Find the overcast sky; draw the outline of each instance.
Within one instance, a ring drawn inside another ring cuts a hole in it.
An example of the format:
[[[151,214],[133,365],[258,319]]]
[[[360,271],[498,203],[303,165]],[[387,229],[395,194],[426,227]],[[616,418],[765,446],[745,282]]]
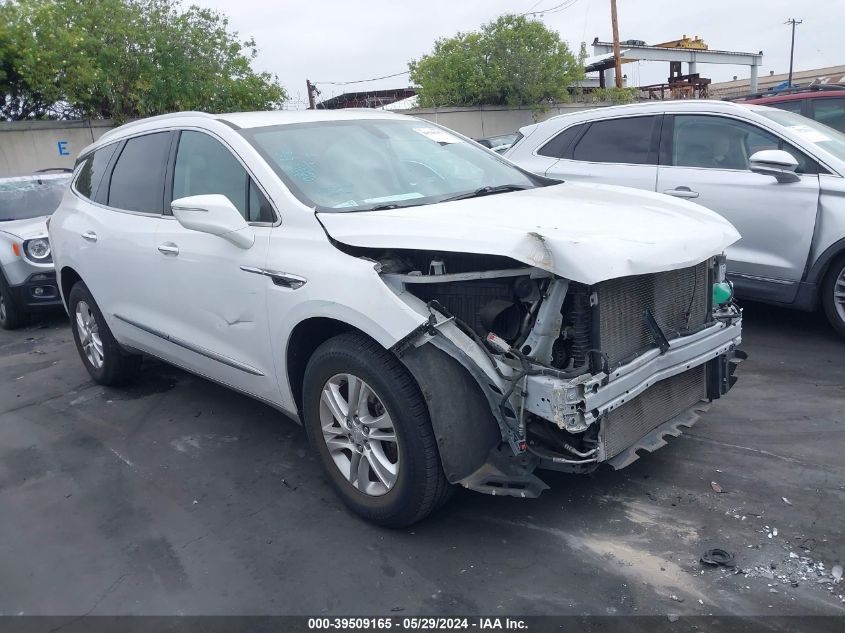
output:
[[[231,26],[244,37],[253,36],[260,50],[256,68],[276,73],[294,100],[305,100],[305,81],[349,81],[393,74],[407,70],[407,62],[430,51],[436,38],[472,30],[506,12],[519,13],[553,8],[564,0],[428,0],[410,3],[399,0],[301,0],[296,2],[273,0],[185,0],[220,10],[229,16]],[[714,49],[765,53],[760,74],[788,72],[790,27],[783,23],[791,16],[804,21],[797,28],[795,62],[796,71],[845,64],[845,47],[842,37],[845,2],[770,0],[618,0],[620,39],[642,39],[652,44],[698,34]],[[576,53],[582,41],[611,40],[609,0],[577,0],[570,7],[537,17],[563,37]],[[637,62],[624,67],[630,85],[663,82],[668,75],[668,62]],[[381,81],[344,86],[320,85],[323,99],[348,90],[405,87],[407,75]],[[697,72],[716,81],[747,76],[748,67],[700,64]]]

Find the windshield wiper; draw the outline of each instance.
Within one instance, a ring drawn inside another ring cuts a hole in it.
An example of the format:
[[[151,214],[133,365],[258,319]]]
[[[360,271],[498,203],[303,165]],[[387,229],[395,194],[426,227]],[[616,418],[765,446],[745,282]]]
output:
[[[421,206],[421,203],[416,202],[411,204],[404,204],[388,203],[376,205],[372,207],[368,207],[360,210],[362,211],[369,211],[388,210],[395,209],[408,208],[417,206]]]
[[[485,196],[508,192],[524,190],[528,188],[526,186],[514,184],[505,184],[507,185],[489,186],[482,187],[474,191],[456,195],[440,200],[440,202],[446,202]]]

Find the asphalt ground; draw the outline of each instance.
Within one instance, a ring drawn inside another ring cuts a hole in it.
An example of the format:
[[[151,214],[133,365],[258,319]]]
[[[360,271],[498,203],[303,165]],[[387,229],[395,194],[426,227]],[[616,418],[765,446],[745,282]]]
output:
[[[845,615],[845,582],[833,583],[834,565],[845,563],[845,346],[819,316],[747,304],[743,347],[751,356],[738,370],[739,384],[689,432],[622,471],[601,470],[589,476],[542,474],[551,488],[535,501],[486,496],[461,490],[439,514],[410,529],[394,531],[370,525],[350,514],[333,494],[298,425],[267,406],[156,361],[145,361],[140,380],[128,389],[107,389],[92,383],[77,356],[66,318],[56,314],[15,332],[0,331],[0,614],[82,615],[87,614],[299,614],[316,615],[489,614],[630,614]],[[704,551],[715,546],[736,554],[736,569],[708,568],[698,561]]]

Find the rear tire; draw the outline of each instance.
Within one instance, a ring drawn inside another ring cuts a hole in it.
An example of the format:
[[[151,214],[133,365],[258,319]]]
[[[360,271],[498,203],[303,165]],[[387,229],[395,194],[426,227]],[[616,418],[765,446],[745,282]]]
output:
[[[448,498],[450,486],[443,473],[436,441],[420,388],[406,369],[393,355],[371,339],[359,333],[347,333],[328,340],[315,351],[306,368],[303,387],[303,418],[309,441],[317,454],[335,490],[350,509],[367,520],[389,527],[404,527],[420,521],[441,506]]]
[[[81,359],[86,369],[94,381],[105,386],[113,386],[125,383],[133,379],[138,372],[142,359],[140,355],[127,353],[122,349],[113,336],[100,310],[87,287],[80,281],[75,284],[69,293],[68,306],[74,340]]]
[[[9,287],[1,273],[0,276],[0,328],[8,330],[13,330],[19,328],[26,321],[26,313],[21,310],[11,293]]]
[[[822,286],[822,304],[828,320],[833,328],[840,336],[845,337],[845,254],[834,261],[828,271]]]

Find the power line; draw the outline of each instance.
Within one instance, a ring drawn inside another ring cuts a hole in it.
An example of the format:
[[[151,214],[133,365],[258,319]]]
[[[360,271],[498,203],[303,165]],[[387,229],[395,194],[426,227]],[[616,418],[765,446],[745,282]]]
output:
[[[366,79],[349,81],[318,81],[310,82],[313,84],[336,85],[345,85],[375,81],[396,77],[408,74],[410,71],[406,70],[406,71],[384,76]]]
[[[580,0],[567,0],[563,2],[547,9],[534,10],[539,2],[532,6],[530,10],[522,14],[524,16],[529,16],[544,15],[561,12],[575,5]]]

